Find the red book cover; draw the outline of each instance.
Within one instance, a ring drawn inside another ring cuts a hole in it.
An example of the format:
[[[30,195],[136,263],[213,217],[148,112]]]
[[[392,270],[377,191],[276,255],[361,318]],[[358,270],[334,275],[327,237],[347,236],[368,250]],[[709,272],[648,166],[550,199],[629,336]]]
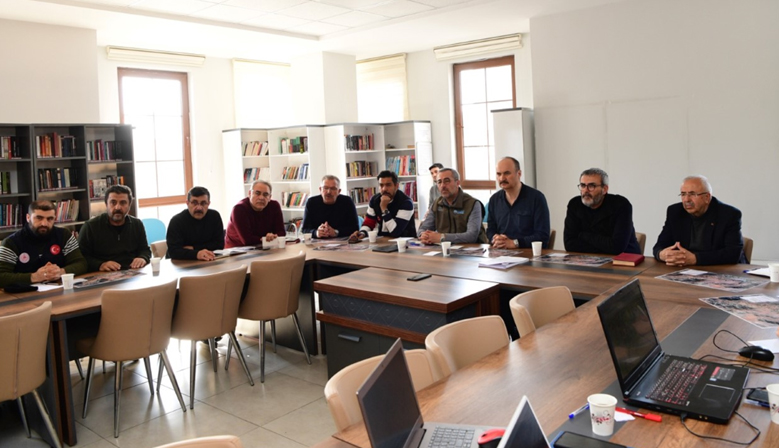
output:
[[[644,261],[645,257],[641,254],[621,253],[613,258],[613,265],[626,266],[636,266],[640,264]]]

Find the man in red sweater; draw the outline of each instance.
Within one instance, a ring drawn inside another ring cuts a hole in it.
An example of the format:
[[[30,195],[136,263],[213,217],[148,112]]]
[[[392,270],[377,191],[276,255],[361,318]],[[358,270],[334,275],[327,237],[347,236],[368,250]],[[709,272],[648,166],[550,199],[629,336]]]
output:
[[[225,248],[248,246],[255,246],[261,244],[263,236],[269,242],[286,235],[282,211],[279,203],[271,199],[272,187],[268,181],[259,180],[253,183],[247,197],[234,206],[226,231],[225,240]]]

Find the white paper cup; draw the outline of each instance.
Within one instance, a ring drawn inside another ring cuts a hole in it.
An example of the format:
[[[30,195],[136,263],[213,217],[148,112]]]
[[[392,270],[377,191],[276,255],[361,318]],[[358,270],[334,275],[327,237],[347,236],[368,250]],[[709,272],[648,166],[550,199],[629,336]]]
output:
[[[283,249],[286,247],[286,238],[282,236],[279,236],[277,239],[277,244],[278,248]]]
[[[161,258],[159,257],[153,257],[150,259],[150,263],[152,267],[152,272],[156,273],[160,271],[160,266]]]
[[[591,420],[593,433],[602,436],[609,436],[613,434],[617,399],[611,395],[605,394],[593,394],[588,397],[589,409]]]
[[[74,276],[73,272],[68,274],[62,274],[61,276],[63,287],[66,290],[72,290],[74,286]]]
[[[399,253],[403,253],[406,252],[407,239],[398,239],[397,242],[398,247],[398,251]]]
[[[447,241],[443,241],[445,242],[441,242],[442,255],[445,257],[449,257],[450,256],[450,252],[451,242]]]
[[[779,424],[779,384],[771,384],[766,387],[769,398],[770,409],[770,413],[771,421],[776,424]]]
[[[769,266],[770,280],[772,282],[779,282],[779,263],[769,263],[768,266]]]
[[[312,233],[303,233],[303,239],[305,244],[311,244],[312,240]]]
[[[533,256],[540,256],[542,253],[542,249],[543,243],[540,241],[535,241],[531,243]]]
[[[270,249],[274,247],[276,245],[271,241],[269,241],[268,242],[267,237],[262,237],[262,248],[265,249]]]
[[[371,243],[375,243],[377,239],[378,235],[378,230],[371,230],[373,231],[368,231],[369,242]]]

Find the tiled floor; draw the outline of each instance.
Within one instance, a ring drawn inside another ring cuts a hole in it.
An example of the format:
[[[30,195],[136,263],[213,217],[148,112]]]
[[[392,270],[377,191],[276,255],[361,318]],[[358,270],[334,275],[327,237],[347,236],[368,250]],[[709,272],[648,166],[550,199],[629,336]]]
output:
[[[302,448],[318,443],[336,431],[324,400],[323,389],[327,380],[326,358],[322,356],[312,357],[312,366],[307,365],[303,353],[279,347],[276,355],[267,344],[265,384],[260,383],[259,347],[256,341],[239,338],[256,386],[251,387],[237,359],[231,360],[228,371],[224,370],[227,337],[221,341],[219,347],[218,373],[214,373],[206,345],[198,344],[198,360],[194,410],[189,409],[189,342],[173,340],[167,351],[187,406],[187,412],[183,414],[166,374],[159,394],[151,398],[142,360],[125,368],[120,420],[121,430],[119,438],[113,438],[113,392],[114,365],[109,362],[103,375],[100,361],[96,362],[94,379],[86,419],[81,419],[84,385],[73,363],[71,368],[77,418],[78,447],[100,448],[125,447],[151,447],[189,438],[220,434],[231,434],[240,436],[245,447],[280,448]],[[47,446],[34,432],[32,439],[27,439],[13,402],[6,402],[0,409],[0,447],[42,447]],[[155,356],[152,360],[152,370],[156,376],[157,361]],[[85,372],[87,364],[84,358],[83,365]]]

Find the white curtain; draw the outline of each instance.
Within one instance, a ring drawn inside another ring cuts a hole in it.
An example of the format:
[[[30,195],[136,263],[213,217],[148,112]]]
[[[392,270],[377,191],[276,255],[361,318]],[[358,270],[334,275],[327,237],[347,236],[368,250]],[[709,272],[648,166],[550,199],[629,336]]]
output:
[[[380,123],[408,120],[408,107],[406,69],[406,54],[400,54],[356,62],[357,64],[358,120],[363,123]]]

